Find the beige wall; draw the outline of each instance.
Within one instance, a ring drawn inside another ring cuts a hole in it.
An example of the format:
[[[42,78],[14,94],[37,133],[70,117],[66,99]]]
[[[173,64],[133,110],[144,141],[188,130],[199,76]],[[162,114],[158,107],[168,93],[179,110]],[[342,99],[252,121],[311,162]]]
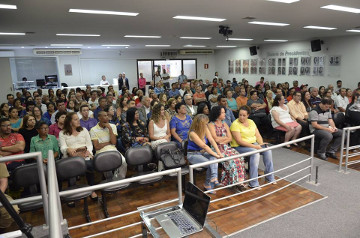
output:
[[[7,102],[6,97],[6,95],[10,93],[14,93],[12,90],[12,81],[10,65],[9,58],[1,58],[0,56],[0,104],[4,102]]]

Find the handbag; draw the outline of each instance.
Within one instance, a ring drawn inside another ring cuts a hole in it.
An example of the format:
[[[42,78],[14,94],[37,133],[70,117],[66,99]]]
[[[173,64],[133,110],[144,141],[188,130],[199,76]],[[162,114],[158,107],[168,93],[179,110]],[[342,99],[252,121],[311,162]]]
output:
[[[183,150],[178,148],[174,150],[166,149],[162,149],[161,152],[160,160],[164,163],[165,168],[170,168],[168,169],[177,168],[183,166],[186,164],[186,163]]]

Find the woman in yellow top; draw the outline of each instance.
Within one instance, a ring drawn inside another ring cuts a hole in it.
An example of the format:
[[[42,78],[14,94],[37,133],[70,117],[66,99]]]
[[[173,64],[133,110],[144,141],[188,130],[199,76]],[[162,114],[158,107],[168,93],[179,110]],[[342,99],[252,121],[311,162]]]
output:
[[[263,141],[262,137],[259,132],[255,123],[250,119],[248,119],[251,109],[247,106],[241,106],[239,112],[239,118],[232,123],[230,129],[232,136],[231,146],[237,150],[241,154],[243,153],[255,151],[266,147],[266,145]],[[263,155],[263,160],[265,167],[265,174],[273,172],[272,150],[268,150],[268,151],[261,153],[254,154],[250,156],[250,179],[257,178],[258,176],[258,167],[260,159],[260,154]],[[260,182],[256,179],[249,182],[249,187],[258,187]],[[266,176],[266,181],[276,184],[276,182],[273,174]]]

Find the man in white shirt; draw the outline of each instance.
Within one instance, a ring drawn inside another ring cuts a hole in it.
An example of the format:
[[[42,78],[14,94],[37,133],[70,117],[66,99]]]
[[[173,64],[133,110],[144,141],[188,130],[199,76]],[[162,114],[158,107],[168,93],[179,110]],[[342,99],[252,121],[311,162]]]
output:
[[[341,88],[340,90],[340,94],[335,98],[335,104],[338,110],[341,112],[345,113],[346,108],[349,103],[349,99],[346,96],[346,90],[345,88]]]
[[[331,99],[335,101],[336,101],[336,97],[338,96],[334,91],[334,86],[331,84],[328,85],[328,90],[329,88],[332,92]]]
[[[181,87],[179,91],[179,92],[181,96],[182,98],[185,92],[185,88],[186,84],[185,83],[181,83],[180,87]]]
[[[42,114],[46,113],[47,111],[47,107],[46,105],[42,103],[42,97],[39,95],[38,95],[34,97],[35,103],[35,105],[41,108]]]
[[[142,105],[138,110],[139,114],[139,119],[144,122],[145,126],[147,123],[147,116],[150,111],[150,98],[146,96],[143,96],[141,101]]]
[[[98,115],[99,123],[90,130],[90,136],[97,154],[100,153],[108,151],[117,151],[116,145],[117,141],[117,130],[115,125],[109,123],[109,119],[107,113],[104,111],[100,111]],[[127,167],[126,161],[124,157],[124,156],[121,155],[122,159],[122,164],[120,168],[119,169],[119,177],[122,179],[126,177]]]
[[[103,74],[101,81],[100,80],[100,85],[109,85],[109,82],[107,81],[105,76]]]
[[[187,94],[184,98],[186,106],[187,112],[187,113],[191,118],[195,118],[194,117],[197,113],[197,106],[195,106],[193,105],[193,101],[192,96]]]

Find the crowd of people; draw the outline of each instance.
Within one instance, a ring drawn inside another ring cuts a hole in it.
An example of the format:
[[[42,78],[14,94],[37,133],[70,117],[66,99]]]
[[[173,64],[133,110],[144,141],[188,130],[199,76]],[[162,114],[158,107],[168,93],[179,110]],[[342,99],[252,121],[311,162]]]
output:
[[[325,160],[329,157],[337,158],[336,154],[341,142],[341,128],[347,123],[354,125],[360,125],[360,87],[354,90],[343,88],[340,79],[335,88],[331,84],[326,87],[309,87],[306,83],[299,86],[298,81],[279,83],[265,81],[263,77],[253,86],[245,79],[239,82],[235,79],[223,81],[216,72],[214,80],[190,80],[182,73],[176,81],[170,85],[164,85],[160,77],[145,91],[144,79],[141,73],[139,80],[140,88],[136,87],[130,90],[128,80],[123,72],[121,90],[117,93],[110,84],[107,89],[100,87],[95,89],[88,85],[85,90],[79,89],[50,89],[46,91],[39,89],[31,94],[28,90],[7,95],[7,102],[0,105],[0,156],[5,156],[40,151],[45,165],[48,160],[48,151],[53,150],[55,159],[79,156],[86,160],[87,169],[86,178],[89,185],[95,185],[92,159],[96,154],[112,150],[118,150],[123,153],[130,148],[147,145],[155,149],[159,144],[174,141],[181,147],[184,140],[188,140],[187,153],[188,163],[193,164],[258,150],[267,147],[265,140],[270,139],[273,131],[284,131],[284,142],[314,133],[317,141],[316,152],[318,157]],[[217,162],[207,167],[204,189],[211,191],[214,187],[242,182],[247,178],[243,157],[222,163],[222,170],[219,178]],[[5,192],[6,186],[4,181],[13,170],[26,162],[22,160],[5,163],[0,168],[0,188]],[[258,177],[259,153],[250,156],[250,179]],[[262,152],[266,174],[273,171],[272,151]],[[127,165],[124,157],[119,173],[120,177],[125,178],[127,173]],[[259,182],[255,179],[249,182],[248,187],[259,188]],[[266,175],[266,181],[270,183],[276,183],[273,175]],[[163,169],[161,162],[153,160],[159,170]],[[94,191],[90,198],[97,200],[97,195]],[[240,185],[236,188],[243,191],[246,186]],[[103,85],[109,84],[103,75]],[[295,142],[293,146],[307,146],[303,144],[297,145]]]

